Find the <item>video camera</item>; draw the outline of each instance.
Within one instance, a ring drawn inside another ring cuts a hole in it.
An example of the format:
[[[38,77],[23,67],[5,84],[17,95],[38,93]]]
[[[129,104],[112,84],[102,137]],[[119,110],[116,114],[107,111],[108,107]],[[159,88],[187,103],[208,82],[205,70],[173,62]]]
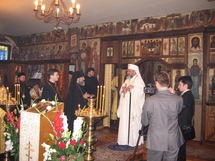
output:
[[[147,84],[147,85],[144,89],[144,93],[147,94],[153,95],[156,94],[157,90],[156,87],[155,87],[150,83],[151,84]]]

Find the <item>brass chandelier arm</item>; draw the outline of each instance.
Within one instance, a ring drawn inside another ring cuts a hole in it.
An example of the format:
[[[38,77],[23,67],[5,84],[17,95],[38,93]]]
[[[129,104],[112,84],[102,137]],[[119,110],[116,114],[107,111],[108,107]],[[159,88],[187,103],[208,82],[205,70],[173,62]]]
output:
[[[40,4],[38,6],[38,0],[36,0],[35,2],[35,6],[34,13],[35,11],[35,16],[38,20],[42,20],[46,23],[55,23],[55,27],[58,27],[60,23],[67,25],[71,25],[72,23],[76,23],[80,21],[80,16],[81,16],[79,8],[80,8],[80,5],[75,3],[74,1],[71,8],[70,6],[70,9],[68,9],[63,1],[64,0],[57,0],[59,1],[54,0],[52,1],[47,10],[45,10],[45,4],[44,6],[43,1],[40,0]]]

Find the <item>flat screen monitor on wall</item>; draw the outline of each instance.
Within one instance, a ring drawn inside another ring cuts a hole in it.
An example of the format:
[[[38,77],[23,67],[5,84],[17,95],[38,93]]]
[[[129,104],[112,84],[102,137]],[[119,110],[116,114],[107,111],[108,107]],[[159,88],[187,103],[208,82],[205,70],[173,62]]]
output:
[[[10,47],[8,45],[0,44],[0,60],[9,60],[9,53]]]

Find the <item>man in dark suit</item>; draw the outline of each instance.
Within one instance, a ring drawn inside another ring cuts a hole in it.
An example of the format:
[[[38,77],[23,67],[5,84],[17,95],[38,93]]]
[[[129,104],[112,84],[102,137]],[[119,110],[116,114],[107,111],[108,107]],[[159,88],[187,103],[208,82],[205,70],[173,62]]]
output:
[[[98,81],[97,78],[93,75],[95,75],[95,69],[93,68],[88,68],[87,71],[87,75],[85,77],[85,86],[86,92],[90,93],[88,94],[93,94],[95,97],[96,95],[98,83]]]
[[[163,161],[161,160],[170,161],[177,161],[178,156],[178,152],[181,145],[183,145],[184,141],[182,133],[178,124],[178,115],[181,111],[183,107],[183,101],[181,97],[174,94],[169,91],[168,88],[170,81],[168,73],[162,71],[155,73],[154,78],[155,84],[158,91],[155,95],[148,97],[145,102],[143,107],[141,121],[143,126],[149,125],[147,136],[147,140],[146,144],[147,150],[147,161]]]
[[[194,107],[195,105],[194,101],[194,97],[191,91],[192,85],[193,84],[192,81],[191,77],[187,76],[183,76],[178,79],[178,88],[181,93],[181,97],[183,98],[183,103],[184,107],[182,111],[179,114],[178,119],[178,123],[181,129],[186,125],[191,125],[192,123],[192,119],[194,115]],[[180,148],[178,157],[178,161],[186,161],[186,139],[184,143]]]
[[[20,104],[23,104],[25,109],[27,109],[30,105],[31,104],[31,100],[30,93],[28,87],[26,83],[26,76],[24,72],[20,72],[19,74],[18,72],[18,82],[16,83],[20,84],[20,96],[21,100]]]

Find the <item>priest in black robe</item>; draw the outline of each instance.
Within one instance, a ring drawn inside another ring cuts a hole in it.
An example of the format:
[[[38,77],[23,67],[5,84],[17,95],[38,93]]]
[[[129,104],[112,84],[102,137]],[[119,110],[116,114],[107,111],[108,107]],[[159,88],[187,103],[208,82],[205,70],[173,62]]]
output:
[[[48,80],[49,78],[48,82],[46,82],[43,88],[42,93],[41,99],[44,99],[48,101],[53,101],[62,102],[62,100],[56,88],[55,84],[58,80],[59,78],[59,74],[57,69],[51,69],[47,72]]]
[[[82,109],[86,107],[87,103],[87,98],[92,96],[90,94],[86,92],[85,85],[84,79],[85,80],[83,71],[77,71],[73,73],[73,77],[69,87],[67,98],[64,110],[66,117],[67,115],[69,130],[73,131],[73,123],[76,118],[75,111],[76,109],[77,111],[79,107]]]

